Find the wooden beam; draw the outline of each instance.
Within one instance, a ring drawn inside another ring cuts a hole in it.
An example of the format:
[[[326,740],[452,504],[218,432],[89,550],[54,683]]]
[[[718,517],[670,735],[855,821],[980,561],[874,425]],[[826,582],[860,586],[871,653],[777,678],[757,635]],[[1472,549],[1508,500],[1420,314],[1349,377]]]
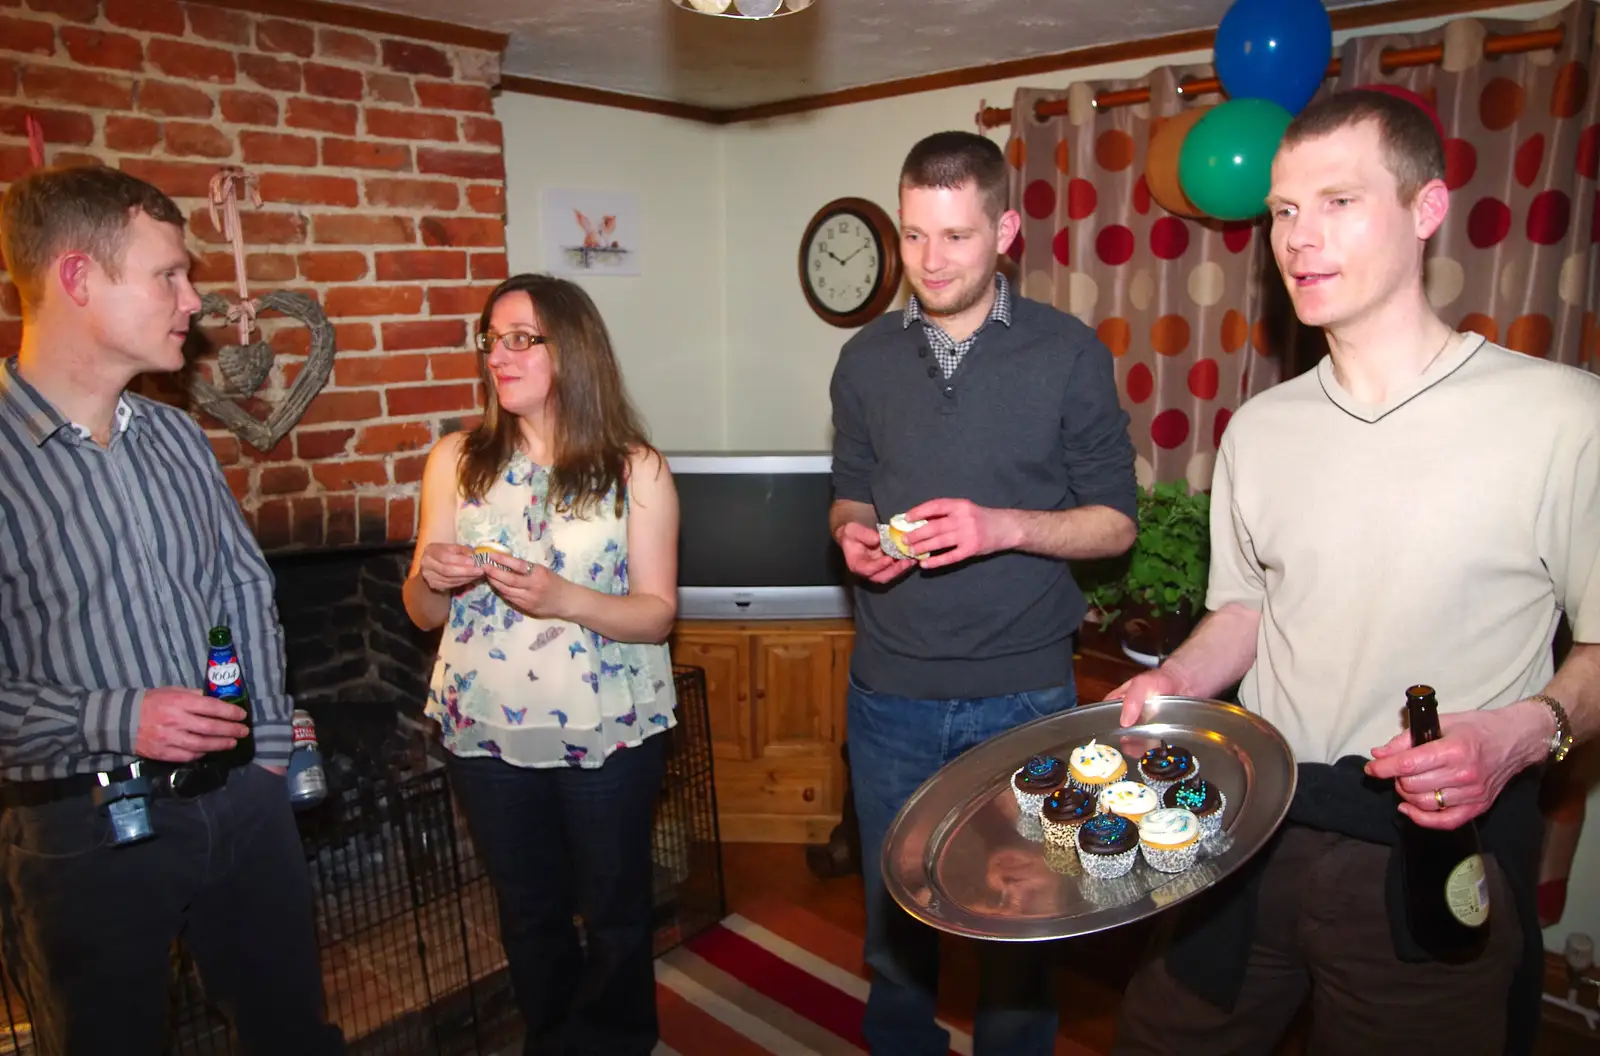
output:
[[[508,74],[502,76],[499,86],[501,91],[532,95],[649,113],[712,124],[725,124],[727,111],[708,108],[672,101],[560,82]]]
[[[509,34],[322,0],[193,0],[208,5],[257,15],[314,22],[390,35],[503,53],[509,42]]]

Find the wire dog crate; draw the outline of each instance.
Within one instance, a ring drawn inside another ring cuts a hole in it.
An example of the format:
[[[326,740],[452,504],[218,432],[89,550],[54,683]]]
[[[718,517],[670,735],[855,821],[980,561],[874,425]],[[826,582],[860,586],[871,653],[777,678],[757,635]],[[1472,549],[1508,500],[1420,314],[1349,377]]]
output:
[[[365,774],[322,806],[298,817],[311,878],[327,1014],[343,1030],[351,1056],[481,1056],[501,1050],[520,1035],[490,882],[451,796],[443,768],[411,776]],[[680,665],[673,670],[678,703],[676,727],[659,735],[668,738],[666,771],[657,802],[653,841],[654,951],[659,955],[722,919],[725,904],[704,671]],[[206,1000],[200,980],[182,943],[174,944],[171,1045],[172,1056],[219,1056],[235,1052],[225,1020]],[[0,962],[0,1056],[34,1056],[27,1011],[9,965]]]

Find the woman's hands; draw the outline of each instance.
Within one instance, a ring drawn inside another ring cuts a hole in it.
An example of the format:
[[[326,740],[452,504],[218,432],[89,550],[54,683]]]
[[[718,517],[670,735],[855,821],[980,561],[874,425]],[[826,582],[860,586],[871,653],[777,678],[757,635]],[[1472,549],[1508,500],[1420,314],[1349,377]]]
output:
[[[573,585],[542,564],[534,564],[509,557],[504,559],[504,565],[514,567],[521,566],[522,571],[509,571],[497,564],[488,564],[481,571],[494,590],[509,603],[526,615],[541,618],[563,618],[560,605]]]
[[[444,594],[452,593],[461,587],[483,578],[484,570],[475,563],[473,549],[460,544],[436,542],[425,545],[420,558],[418,571],[427,586],[433,591]]]

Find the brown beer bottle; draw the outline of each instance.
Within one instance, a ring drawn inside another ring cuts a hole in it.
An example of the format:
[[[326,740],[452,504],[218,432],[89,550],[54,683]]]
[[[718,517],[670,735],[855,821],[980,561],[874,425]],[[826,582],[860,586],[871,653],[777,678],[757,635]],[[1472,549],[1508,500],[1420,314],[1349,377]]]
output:
[[[1472,820],[1453,830],[1423,828],[1402,815],[1401,828],[1407,925],[1416,944],[1437,960],[1449,963],[1464,963],[1478,958],[1487,946],[1490,910],[1488,886],[1476,823]],[[1439,739],[1438,703],[1432,686],[1416,685],[1406,690],[1406,705],[1413,746]]]

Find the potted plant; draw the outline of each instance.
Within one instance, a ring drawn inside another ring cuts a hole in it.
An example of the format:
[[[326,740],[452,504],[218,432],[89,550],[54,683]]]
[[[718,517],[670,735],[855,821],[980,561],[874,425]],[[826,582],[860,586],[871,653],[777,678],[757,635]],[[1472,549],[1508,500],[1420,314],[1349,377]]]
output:
[[[1123,648],[1131,657],[1153,665],[1172,652],[1185,639],[1203,614],[1210,556],[1209,493],[1190,491],[1185,481],[1157,483],[1150,489],[1140,488],[1138,537],[1130,552],[1114,561],[1100,562],[1086,574],[1086,597],[1104,627],[1120,626]]]

